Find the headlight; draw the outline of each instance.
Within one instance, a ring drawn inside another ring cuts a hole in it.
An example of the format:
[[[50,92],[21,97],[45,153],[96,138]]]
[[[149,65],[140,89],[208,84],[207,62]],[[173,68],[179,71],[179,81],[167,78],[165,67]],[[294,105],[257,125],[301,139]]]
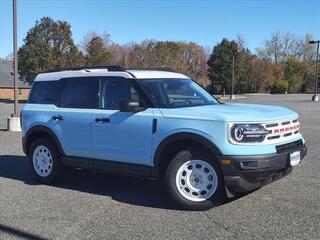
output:
[[[230,133],[232,140],[238,143],[247,143],[262,142],[265,138],[265,136],[270,132],[261,125],[259,124],[235,124],[231,127],[230,131],[232,131]]]

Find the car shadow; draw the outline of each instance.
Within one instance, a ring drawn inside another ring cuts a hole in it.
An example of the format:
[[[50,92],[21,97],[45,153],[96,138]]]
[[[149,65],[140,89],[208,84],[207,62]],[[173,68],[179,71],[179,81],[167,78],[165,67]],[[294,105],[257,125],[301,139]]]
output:
[[[105,174],[79,170],[68,170],[60,181],[52,187],[68,189],[87,193],[91,194],[111,197],[113,200],[124,203],[155,208],[175,210],[179,210],[179,208],[173,204],[169,197],[164,183],[161,181],[124,176]],[[29,185],[38,185],[40,184],[32,177],[27,157],[14,155],[0,155],[0,177],[21,181]],[[233,197],[226,199],[222,205],[238,199],[245,195]]]
[[[130,204],[156,208],[171,209],[176,209],[176,206],[173,205],[170,200],[163,182],[146,179],[142,179],[124,176],[113,175],[84,171],[68,170],[63,177],[54,187],[69,189],[88,193],[98,195],[108,196],[117,201]],[[38,185],[39,183],[32,177],[27,157],[23,156],[9,155],[0,155],[0,177],[21,181],[29,185]]]

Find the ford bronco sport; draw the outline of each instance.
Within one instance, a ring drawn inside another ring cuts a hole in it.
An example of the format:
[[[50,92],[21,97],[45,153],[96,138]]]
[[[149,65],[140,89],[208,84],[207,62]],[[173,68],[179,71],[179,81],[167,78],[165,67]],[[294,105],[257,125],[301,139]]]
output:
[[[24,152],[28,157],[33,174],[38,181],[47,184],[54,183],[61,175],[65,167],[160,179],[164,179],[170,194],[181,207],[194,210],[208,209],[225,199],[226,190],[235,195],[255,190],[290,173],[293,167],[297,165],[306,154],[307,150],[304,140],[300,132],[300,126],[297,113],[283,107],[235,103],[225,104],[221,103],[188,77],[171,71],[153,70],[126,70],[116,66],[91,68],[75,68],[48,72],[38,75],[34,80],[28,101],[21,112],[22,138]]]

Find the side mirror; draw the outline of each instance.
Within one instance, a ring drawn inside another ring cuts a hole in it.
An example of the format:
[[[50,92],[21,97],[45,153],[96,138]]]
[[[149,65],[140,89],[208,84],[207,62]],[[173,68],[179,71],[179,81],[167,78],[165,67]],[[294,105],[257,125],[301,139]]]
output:
[[[122,112],[132,112],[134,113],[145,110],[146,108],[140,106],[139,102],[134,101],[130,100],[125,100],[120,102],[119,110]]]

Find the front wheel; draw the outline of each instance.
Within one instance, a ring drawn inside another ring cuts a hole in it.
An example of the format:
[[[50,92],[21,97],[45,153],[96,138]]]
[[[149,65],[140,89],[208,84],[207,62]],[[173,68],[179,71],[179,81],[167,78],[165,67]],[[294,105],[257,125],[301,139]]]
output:
[[[177,203],[183,208],[191,210],[207,210],[220,203],[224,196],[222,176],[218,166],[214,159],[209,154],[201,153],[200,151],[184,150],[176,154],[168,166],[166,173],[166,182],[170,194]]]

